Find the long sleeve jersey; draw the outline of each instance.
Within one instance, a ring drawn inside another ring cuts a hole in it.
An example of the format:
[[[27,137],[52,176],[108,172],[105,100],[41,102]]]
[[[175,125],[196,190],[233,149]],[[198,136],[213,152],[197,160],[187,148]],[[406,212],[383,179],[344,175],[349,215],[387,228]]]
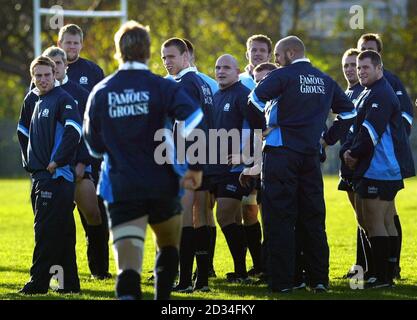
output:
[[[415,175],[414,164],[407,135],[402,118],[402,113],[399,101],[395,93],[387,80],[383,77],[364,90],[358,98],[357,102],[358,114],[354,125],[352,138],[347,141],[343,147],[345,150],[350,149],[352,157],[359,160],[354,172],[354,178],[359,178],[363,177],[376,180],[401,180]]]
[[[289,148],[294,151],[306,154],[314,154],[319,152],[320,148],[319,143],[330,108],[337,116],[333,124],[323,137],[328,145],[332,145],[345,136],[356,115],[355,107],[337,83],[327,75],[312,66],[308,59],[300,59],[287,66],[273,71],[264,79],[258,85],[250,94],[248,114],[251,126],[255,128],[265,128],[265,111],[267,101],[271,105],[268,112],[269,124],[275,127],[273,140],[276,147],[283,146]]]
[[[247,100],[250,90],[239,81],[229,87],[218,91],[214,96],[214,127],[219,133],[230,134],[226,150],[218,140],[216,144],[217,148],[217,154],[216,164],[210,167],[210,174],[217,175],[226,174],[232,172],[240,172],[245,168],[241,165],[234,166],[227,163],[228,156],[234,153],[241,153],[246,146],[250,141],[250,127],[247,119]],[[240,148],[236,150],[232,148],[237,146]]]
[[[37,89],[32,90],[26,97],[23,105],[18,125],[18,133],[25,169],[31,173],[47,173],[46,168],[51,161],[55,161],[58,166],[53,176],[55,178],[62,176],[67,180],[72,182],[74,179],[71,167],[74,163],[77,149],[82,133],[81,128],[81,121],[75,101],[66,91],[59,87],[55,87],[50,91],[43,95],[33,95]],[[34,107],[32,102],[37,96]]]
[[[91,61],[80,57],[75,62],[68,64],[67,73],[69,79],[80,85],[84,88],[89,92],[91,92],[94,86],[101,81],[104,77],[104,73],[102,69],[98,65]]]
[[[411,126],[412,128],[414,114],[413,105],[409,96],[405,88],[399,78],[389,71],[384,68],[384,76],[394,91],[396,95],[399,100],[400,104],[401,113],[408,136],[411,134]]]
[[[171,80],[164,79],[151,73],[145,64],[135,62],[123,64],[119,71],[108,77],[98,84],[90,94],[85,115],[83,128],[85,137],[90,154],[98,158],[104,157],[98,190],[99,194],[109,203],[139,199],[156,198],[163,196],[177,196],[180,191],[179,184],[180,172],[176,167],[172,152],[173,144],[172,133],[170,129],[174,120],[184,121],[184,132],[186,136],[202,121],[203,113],[199,105],[192,101],[179,85]],[[168,159],[159,159],[158,153],[161,148],[165,149]],[[201,165],[190,165],[190,169],[201,170]]]

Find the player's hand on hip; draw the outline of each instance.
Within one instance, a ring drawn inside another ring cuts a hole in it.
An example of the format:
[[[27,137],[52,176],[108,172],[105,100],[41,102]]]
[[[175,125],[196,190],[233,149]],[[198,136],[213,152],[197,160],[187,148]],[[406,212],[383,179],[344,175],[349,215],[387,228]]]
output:
[[[182,187],[186,189],[192,190],[196,190],[197,189],[201,186],[203,177],[203,173],[204,172],[200,171],[187,170],[181,182]]]
[[[52,174],[54,174],[56,169],[58,166],[56,162],[55,161],[51,161],[48,165],[46,169],[47,170]]]

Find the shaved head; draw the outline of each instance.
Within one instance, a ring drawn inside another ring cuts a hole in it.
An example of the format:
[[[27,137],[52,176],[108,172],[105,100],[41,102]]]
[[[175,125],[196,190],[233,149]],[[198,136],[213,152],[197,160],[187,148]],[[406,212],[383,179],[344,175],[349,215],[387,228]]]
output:
[[[278,41],[276,45],[274,50],[275,60],[276,63],[282,66],[286,66],[290,64],[294,61],[305,57],[305,48],[304,44],[301,39],[295,36],[289,36]]]
[[[228,54],[224,54],[217,59],[215,67],[215,71],[216,79],[218,83],[221,90],[228,88],[239,80],[239,75],[240,71],[238,67],[238,63],[236,59],[232,55]]]
[[[303,42],[302,41],[302,40],[295,36],[289,36],[285,38],[284,38],[279,41],[278,41],[277,45],[281,45],[284,51],[290,50],[294,50],[293,51],[301,54],[304,55],[305,51],[305,47]]]
[[[217,59],[216,64],[217,66],[218,62],[227,63],[232,66],[236,68],[238,68],[238,63],[236,59],[236,58],[229,54],[224,54]]]

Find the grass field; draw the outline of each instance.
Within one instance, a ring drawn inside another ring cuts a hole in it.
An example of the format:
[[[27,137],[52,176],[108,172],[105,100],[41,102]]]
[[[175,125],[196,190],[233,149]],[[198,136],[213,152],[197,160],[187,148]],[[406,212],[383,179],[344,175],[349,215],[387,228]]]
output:
[[[222,233],[218,228],[215,262],[215,269],[218,277],[210,282],[212,293],[187,295],[173,294],[172,299],[219,299],[223,300],[236,299],[254,300],[261,299],[417,299],[417,220],[415,216],[417,212],[417,179],[407,180],[406,189],[400,192],[397,198],[397,207],[402,221],[404,237],[401,263],[403,280],[397,282],[396,288],[388,290],[351,290],[347,281],[340,278],[354,262],[355,253],[356,227],[354,217],[346,196],[343,192],[336,191],[338,177],[325,177],[325,191],[327,210],[327,231],[330,250],[330,266],[331,292],[323,295],[315,295],[310,292],[304,291],[282,297],[268,293],[265,286],[244,286],[227,283],[224,278],[226,273],[232,271],[233,265]],[[29,180],[0,180],[0,299],[114,299],[114,279],[103,281],[91,280],[87,265],[85,241],[78,215],[76,213],[77,229],[77,260],[82,291],[82,295],[60,295],[53,293],[43,296],[26,297],[16,293],[28,279],[33,247],[33,216],[29,198],[30,189]],[[148,271],[152,269],[154,261],[154,248],[151,233],[148,229],[145,253],[144,269],[144,280],[148,275]],[[153,299],[153,285],[145,280],[141,283],[145,299]],[[115,274],[114,261],[111,255],[111,273]],[[248,257],[248,267],[252,266]]]

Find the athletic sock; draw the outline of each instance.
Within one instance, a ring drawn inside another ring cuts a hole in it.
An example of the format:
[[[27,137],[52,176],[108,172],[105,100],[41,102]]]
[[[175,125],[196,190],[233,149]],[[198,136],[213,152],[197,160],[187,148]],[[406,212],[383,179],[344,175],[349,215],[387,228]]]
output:
[[[238,277],[242,277],[247,278],[246,263],[246,249],[244,241],[245,236],[244,235],[243,228],[239,226],[235,223],[232,223],[222,228],[227,243],[230,251],[232,255],[234,263],[235,272]]]
[[[210,231],[208,226],[205,226],[195,229],[195,253],[197,265],[197,272],[196,287],[201,288],[199,287],[208,286],[209,255],[208,252],[210,241]]]
[[[365,250],[364,244],[365,240],[363,237],[364,232],[363,229],[358,226],[357,229],[357,239],[356,262],[355,264],[362,267],[364,271],[365,269],[366,271],[366,263],[364,250]]]
[[[389,283],[393,283],[393,279],[395,278],[395,267],[397,266],[398,260],[397,262],[397,257],[399,242],[398,236],[391,236],[389,237],[390,249],[388,261],[388,279]]]
[[[362,234],[361,232],[363,244],[366,262],[367,264],[367,278],[375,276],[375,272],[374,261],[371,246],[371,244],[367,233],[362,229]],[[365,267],[364,270],[366,270]]]
[[[397,267],[399,271],[400,269],[400,260],[402,244],[402,227],[400,222],[399,215],[395,215],[394,218],[394,223],[397,230],[398,236],[397,250],[396,254],[397,262]]]
[[[168,246],[160,249],[156,256],[155,271],[155,300],[169,300],[173,286],[174,281],[177,274],[179,258],[179,254],[177,248],[172,246]]]
[[[209,227],[210,233],[209,255],[209,269],[210,271],[214,271],[214,258],[216,242],[217,234],[217,229],[214,225],[214,227]]]
[[[107,274],[108,270],[106,267],[106,263],[105,246],[108,246],[107,241],[106,243],[105,229],[102,224],[94,226],[95,225],[88,225],[88,257],[91,264],[91,270],[94,271],[94,275],[101,276]]]
[[[194,227],[183,227],[182,232],[180,247],[179,254],[180,269],[179,276],[179,283],[181,287],[186,286],[186,287],[191,286],[192,282],[192,271],[194,259],[195,249],[195,236]]]
[[[378,236],[372,237],[370,239],[373,257],[374,261],[375,275],[379,281],[384,283],[388,283],[387,273],[388,269],[388,261],[389,257],[390,249],[389,237],[385,236]]]
[[[253,264],[253,266],[256,272],[261,272],[263,268],[262,269],[261,248],[261,238],[262,236],[261,231],[261,227],[259,222],[249,226],[244,226],[247,241],[247,245],[252,258]]]
[[[136,271],[132,270],[125,270],[117,276],[116,283],[116,297],[121,300],[140,300],[142,297],[140,282],[141,280],[140,275]]]

